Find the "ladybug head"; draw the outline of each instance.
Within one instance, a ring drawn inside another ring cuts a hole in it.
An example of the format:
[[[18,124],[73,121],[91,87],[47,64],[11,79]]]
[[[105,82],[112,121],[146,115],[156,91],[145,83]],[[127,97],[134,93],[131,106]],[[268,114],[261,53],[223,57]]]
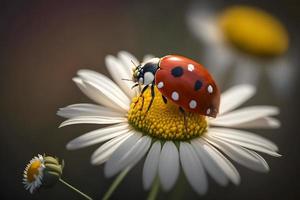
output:
[[[159,66],[159,63],[160,59],[158,58],[152,58],[146,62],[142,63],[134,68],[133,71],[133,78],[134,82],[136,82],[142,85],[147,85],[151,84],[154,80],[155,76],[155,74]]]

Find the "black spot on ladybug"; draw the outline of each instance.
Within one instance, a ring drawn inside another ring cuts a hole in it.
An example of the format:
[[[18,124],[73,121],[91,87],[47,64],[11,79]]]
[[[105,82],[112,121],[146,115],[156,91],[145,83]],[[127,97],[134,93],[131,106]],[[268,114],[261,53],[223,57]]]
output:
[[[179,77],[183,75],[183,68],[180,66],[176,66],[178,67],[174,67],[171,71],[171,74],[175,77]]]
[[[199,80],[197,80],[194,85],[194,90],[196,91],[200,90],[202,86],[202,82]]]

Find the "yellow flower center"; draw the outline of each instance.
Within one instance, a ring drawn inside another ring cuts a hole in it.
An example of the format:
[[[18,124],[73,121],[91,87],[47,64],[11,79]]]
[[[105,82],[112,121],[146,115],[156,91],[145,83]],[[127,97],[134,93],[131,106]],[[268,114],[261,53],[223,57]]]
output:
[[[35,181],[35,177],[39,174],[39,168],[40,168],[42,164],[41,164],[40,160],[35,160],[34,163],[33,161],[27,171],[27,178],[28,182],[32,182]]]
[[[143,96],[144,98],[144,105],[142,97],[134,97],[131,104],[130,109],[128,112],[128,120],[131,125],[143,133],[155,138],[167,140],[188,140],[202,135],[206,131],[207,125],[206,117],[195,113],[190,113],[186,112],[186,125],[184,119],[184,114],[179,110],[178,106],[171,102],[170,100],[165,104],[160,93],[156,87],[155,89],[155,97],[152,105],[149,111],[147,113],[148,106],[151,100],[151,96],[150,89],[147,89]]]
[[[281,23],[275,18],[271,15],[262,10],[253,7],[247,6],[233,6],[224,10],[220,17],[220,24],[224,34],[225,38],[235,46],[244,51],[251,54],[262,56],[275,56],[283,54],[287,50],[288,46],[288,36],[287,31]]]

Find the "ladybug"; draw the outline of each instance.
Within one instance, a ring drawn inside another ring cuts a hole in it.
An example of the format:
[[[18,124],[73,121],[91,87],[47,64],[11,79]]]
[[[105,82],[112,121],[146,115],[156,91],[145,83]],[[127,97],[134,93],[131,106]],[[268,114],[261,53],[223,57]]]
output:
[[[183,113],[187,112],[198,113],[205,116],[216,117],[219,109],[220,99],[220,92],[217,85],[210,74],[202,65],[195,61],[185,57],[177,55],[168,55],[161,58],[153,58],[144,63],[142,63],[133,69],[133,81],[136,83],[133,87],[144,85],[140,95],[143,99],[143,94],[150,85],[151,89],[151,93],[152,97],[148,107],[148,111],[152,105],[155,95],[154,86],[156,86],[161,94],[165,104],[169,100],[176,104]]]

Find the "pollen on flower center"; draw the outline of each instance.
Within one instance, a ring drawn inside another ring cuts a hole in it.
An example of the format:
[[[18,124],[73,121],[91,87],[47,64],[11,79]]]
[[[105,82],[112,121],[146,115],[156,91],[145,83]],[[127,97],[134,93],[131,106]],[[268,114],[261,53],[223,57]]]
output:
[[[155,88],[155,97],[152,105],[149,111],[147,113],[147,109],[151,99],[150,89],[147,89],[143,96],[144,98],[144,104],[142,103],[143,101],[142,97],[134,97],[131,104],[130,109],[128,112],[128,120],[131,125],[135,128],[139,130],[143,133],[151,136],[155,138],[169,140],[188,140],[197,137],[201,135],[206,131],[207,125],[206,117],[195,113],[186,113],[186,121],[187,123],[185,127],[184,121],[184,117],[183,113],[179,110],[178,106],[171,102],[170,100],[165,104],[157,88]]]
[[[40,168],[42,164],[41,161],[37,160],[35,160],[35,161],[31,163],[27,171],[27,179],[30,183],[31,182],[35,181],[36,178],[35,178],[39,173],[39,168]]]

